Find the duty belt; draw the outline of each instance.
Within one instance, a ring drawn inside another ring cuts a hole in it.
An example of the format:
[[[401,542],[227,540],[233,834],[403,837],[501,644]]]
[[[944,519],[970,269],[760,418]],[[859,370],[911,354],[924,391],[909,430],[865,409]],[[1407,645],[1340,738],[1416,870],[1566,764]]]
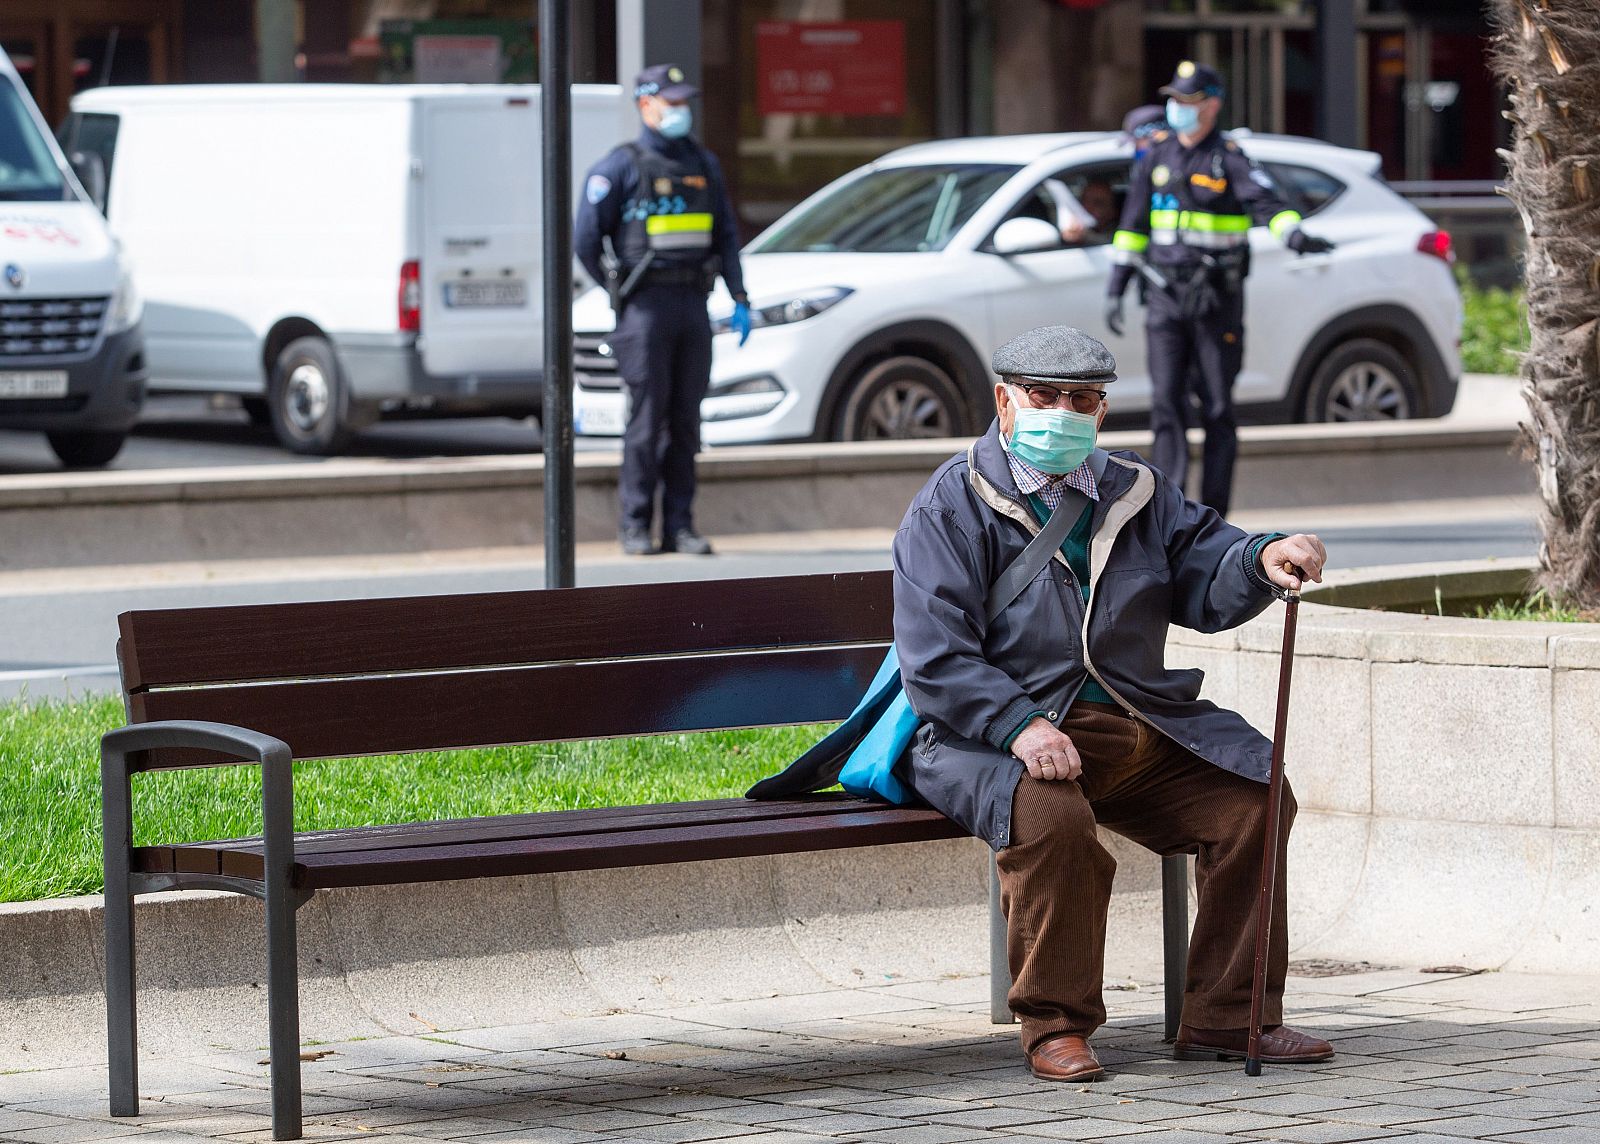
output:
[[[705,268],[700,266],[651,266],[646,269],[642,277],[641,285],[653,286],[657,285],[705,287],[707,275]]]

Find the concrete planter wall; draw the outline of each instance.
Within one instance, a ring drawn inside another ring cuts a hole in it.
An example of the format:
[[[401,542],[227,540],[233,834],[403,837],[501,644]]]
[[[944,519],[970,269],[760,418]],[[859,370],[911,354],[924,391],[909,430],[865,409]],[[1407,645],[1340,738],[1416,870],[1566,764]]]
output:
[[[1444,598],[1489,596],[1526,585],[1530,564],[1503,562],[1446,570],[1387,570],[1308,594],[1300,615],[1287,752],[1288,773],[1301,807],[1290,862],[1291,930],[1296,956],[1330,956],[1419,965],[1442,963],[1546,972],[1600,973],[1600,624],[1548,624],[1489,621],[1355,609],[1375,604],[1432,606],[1436,587]],[[1168,648],[1168,663],[1206,670],[1205,695],[1272,733],[1284,609],[1276,606],[1248,626],[1215,636],[1176,632]]]

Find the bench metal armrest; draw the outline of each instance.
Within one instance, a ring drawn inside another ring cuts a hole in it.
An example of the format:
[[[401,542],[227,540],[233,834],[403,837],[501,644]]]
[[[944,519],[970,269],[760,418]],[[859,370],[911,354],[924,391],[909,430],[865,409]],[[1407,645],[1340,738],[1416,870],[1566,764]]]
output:
[[[269,889],[276,883],[288,887],[294,860],[293,815],[293,759],[289,746],[276,737],[233,725],[197,720],[167,720],[129,726],[107,732],[101,739],[104,862],[107,896],[129,892],[132,857],[132,823],[130,753],[159,748],[197,748],[233,755],[242,763],[253,763],[262,767],[264,881]]]
[[[264,766],[273,765],[279,756],[286,760],[290,758],[288,745],[273,736],[229,724],[195,720],[165,720],[127,726],[105,733],[102,738],[102,756],[117,752],[125,759],[128,754],[149,749],[184,747],[213,750],[234,756],[242,762],[255,762]]]
[[[260,893],[266,913],[269,1024],[274,1139],[297,1139],[301,1136],[298,987],[294,912],[305,899],[294,889],[293,760],[289,746],[275,737],[236,726],[204,721],[173,720],[134,725],[107,732],[101,739],[105,894],[106,981],[110,1110],[115,1117],[138,1114],[136,989],[133,895],[142,890],[166,887],[147,875],[133,875],[130,753],[161,748],[197,748],[233,756],[242,764],[258,764],[262,768],[263,872]],[[229,885],[236,892],[255,893],[242,885]]]

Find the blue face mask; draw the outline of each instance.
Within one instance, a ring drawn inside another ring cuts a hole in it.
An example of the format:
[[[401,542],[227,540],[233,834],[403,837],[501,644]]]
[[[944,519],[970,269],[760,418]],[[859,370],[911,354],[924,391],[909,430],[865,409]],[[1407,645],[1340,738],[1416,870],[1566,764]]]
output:
[[[1057,475],[1069,473],[1078,468],[1089,456],[1095,447],[1098,416],[1062,409],[1036,409],[1022,403],[1017,408],[1009,443],[1010,449],[1017,457],[1043,472]]]
[[[668,105],[663,109],[657,130],[665,137],[671,139],[683,138],[689,134],[693,120],[691,107],[684,105]]]
[[[1166,104],[1166,122],[1178,133],[1189,133],[1199,126],[1199,105],[1183,103],[1170,98]]]

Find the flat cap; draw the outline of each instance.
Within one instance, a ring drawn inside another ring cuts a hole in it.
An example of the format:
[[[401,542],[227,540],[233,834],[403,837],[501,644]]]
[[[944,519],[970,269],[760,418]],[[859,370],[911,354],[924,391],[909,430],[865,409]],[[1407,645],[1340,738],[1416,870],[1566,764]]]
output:
[[[1116,379],[1116,365],[1114,357],[1104,344],[1078,329],[1063,325],[1036,328],[1012,338],[996,350],[991,361],[992,372],[1004,376],[1016,376],[1049,380],[1089,380],[1108,382]]]

